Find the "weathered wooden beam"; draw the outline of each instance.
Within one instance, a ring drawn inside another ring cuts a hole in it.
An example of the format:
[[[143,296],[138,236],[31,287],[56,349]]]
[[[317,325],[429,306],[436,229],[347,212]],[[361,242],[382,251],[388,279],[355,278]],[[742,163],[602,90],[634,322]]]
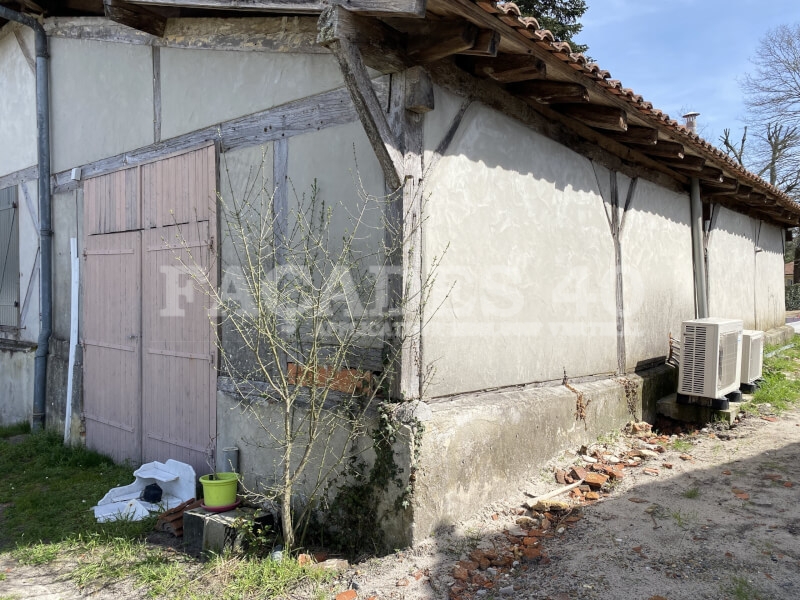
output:
[[[627,113],[621,109],[604,105],[588,104],[561,104],[559,105],[554,105],[554,109],[568,117],[576,119],[583,122],[591,127],[621,131],[627,131]]]
[[[37,179],[38,175],[38,165],[34,165],[23,169],[0,177],[0,189],[17,185],[26,181],[32,181]]]
[[[703,181],[713,183],[722,183],[724,179],[722,170],[714,167],[708,166],[704,166],[700,172],[699,170],[698,177]]]
[[[422,63],[430,63],[469,50],[475,45],[478,34],[478,28],[472,23],[458,22],[432,23],[437,27],[431,28],[431,23],[426,23],[425,31],[418,33],[410,33],[407,44],[406,51],[409,58]]]
[[[642,151],[651,156],[673,158],[680,159],[684,159],[685,155],[683,145],[679,143],[663,140],[659,140],[657,144],[653,145],[649,145],[642,147]]]
[[[702,172],[706,162],[704,158],[697,156],[685,154],[683,158],[664,157],[660,157],[659,160],[674,167],[681,167],[683,171],[689,172],[693,175]]]
[[[151,6],[160,6],[230,10],[241,10],[271,12],[280,12],[296,14],[320,13],[332,3],[324,0],[133,0],[136,4]],[[366,16],[392,16],[425,17],[426,0],[336,0],[336,2],[345,5],[349,11],[360,13]]]
[[[752,186],[745,185],[741,183],[734,194],[734,196],[737,200],[744,201],[749,201],[751,193],[753,189]]]
[[[723,177],[723,181],[718,183],[701,182],[701,190],[704,195],[710,196],[729,195],[737,190],[739,184],[736,178]]]
[[[342,6],[331,6],[324,11],[320,17],[320,42],[330,50],[339,64],[348,91],[381,167],[387,184],[393,189],[398,189],[402,184],[403,162],[403,153],[399,141],[389,126],[384,110],[379,102],[360,52],[357,46],[344,36],[340,35],[338,26],[348,23],[354,27],[352,16]]]
[[[507,88],[512,94],[531,99],[543,104],[589,103],[589,95],[585,86],[571,82],[544,80],[538,80],[513,84]]]
[[[479,30],[475,42],[471,48],[459,53],[463,55],[475,56],[496,57],[501,37],[499,33],[493,30]]]
[[[166,27],[166,18],[146,8],[132,4],[124,0],[103,0],[105,16],[109,19],[121,24],[144,32],[157,37],[162,37]]]
[[[405,109],[418,114],[422,114],[434,110],[435,105],[434,100],[434,90],[432,81],[429,74],[420,66],[409,68],[405,73],[405,86],[404,105]]]
[[[546,67],[544,62],[530,55],[500,54],[494,59],[478,59],[462,61],[467,70],[479,78],[490,78],[500,83],[510,83],[526,81],[533,79],[544,79],[546,75]]]
[[[654,145],[658,143],[658,129],[634,125],[629,125],[627,130],[623,132],[607,131],[603,133],[618,142],[626,144],[645,145]]]
[[[357,45],[361,51],[362,60],[366,65],[383,73],[399,72],[413,65],[407,56],[405,50],[405,40],[402,35],[377,19],[371,19],[345,11],[334,11],[332,7],[320,15],[317,24],[317,44],[324,47],[329,40],[342,39]]]

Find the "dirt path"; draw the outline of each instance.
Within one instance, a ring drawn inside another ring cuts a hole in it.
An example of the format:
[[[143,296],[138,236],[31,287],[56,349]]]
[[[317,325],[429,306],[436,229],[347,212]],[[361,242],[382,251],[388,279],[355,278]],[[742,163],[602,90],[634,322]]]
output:
[[[731,430],[704,430],[686,438],[660,438],[665,452],[647,451],[653,435],[623,436],[589,448],[604,459],[645,453],[640,466],[624,467],[624,475],[602,499],[566,513],[552,511],[546,524],[522,506],[535,495],[557,488],[552,469],[593,468],[576,454],[565,455],[544,469],[535,481],[521,482],[519,495],[481,511],[416,548],[362,563],[342,574],[330,598],[352,586],[360,599],[397,600],[466,600],[486,598],[573,600],[800,599],[800,409],[779,417],[750,417]],[[57,563],[38,567],[20,566],[7,555],[0,555],[0,599],[71,599],[85,597],[65,577],[70,567]],[[140,598],[147,591],[122,584],[95,591],[93,598]]]
[[[623,469],[625,475],[601,501],[582,507],[579,520],[574,511],[568,519],[555,518],[549,531],[521,532],[519,524],[530,525],[518,515],[528,496],[523,493],[455,526],[451,531],[427,542],[419,549],[364,563],[351,576],[361,598],[399,599],[494,598],[571,600],[586,599],[632,600],[729,599],[796,599],[800,597],[800,415],[797,409],[780,417],[750,417],[729,431],[707,430],[686,438],[694,444],[689,448],[669,441],[667,451],[644,459],[642,466]],[[606,445],[606,450],[623,456],[626,448],[641,444],[643,439],[626,436]],[[536,494],[558,487],[550,473],[523,488]],[[573,455],[550,466],[590,465]],[[511,557],[511,567],[501,566]],[[647,475],[645,468],[658,472]]]

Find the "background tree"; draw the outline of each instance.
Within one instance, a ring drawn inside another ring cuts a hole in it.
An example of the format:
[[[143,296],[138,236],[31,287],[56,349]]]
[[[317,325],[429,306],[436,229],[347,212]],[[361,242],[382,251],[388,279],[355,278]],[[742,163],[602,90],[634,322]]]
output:
[[[733,141],[731,129],[725,129],[720,141],[727,153],[741,164],[765,179],[771,184],[796,199],[800,193],[800,24],[782,25],[770,30],[761,38],[755,55],[751,60],[755,71],[746,74],[740,82],[747,108],[746,125],[739,140]],[[800,244],[793,246],[792,258],[795,264],[794,283],[800,282]]]
[[[584,0],[519,0],[515,2],[520,9],[523,15],[535,17],[542,28],[550,30],[559,41],[568,42],[574,52],[585,53],[589,47],[578,43],[572,39],[584,28],[579,21],[588,8]]]

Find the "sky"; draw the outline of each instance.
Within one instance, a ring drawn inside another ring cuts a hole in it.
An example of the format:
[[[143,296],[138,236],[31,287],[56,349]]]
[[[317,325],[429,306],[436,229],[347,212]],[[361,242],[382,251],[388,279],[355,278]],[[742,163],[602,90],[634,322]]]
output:
[[[791,25],[800,23],[800,0],[585,0],[589,8],[581,20],[585,29],[574,39],[589,46],[587,54],[615,78],[681,123],[682,110],[698,111],[698,133],[717,146],[725,128],[732,129],[733,139],[740,138],[745,116],[744,94],[739,83],[743,75],[755,69],[749,59],[755,56],[758,43],[770,29],[782,24]]]

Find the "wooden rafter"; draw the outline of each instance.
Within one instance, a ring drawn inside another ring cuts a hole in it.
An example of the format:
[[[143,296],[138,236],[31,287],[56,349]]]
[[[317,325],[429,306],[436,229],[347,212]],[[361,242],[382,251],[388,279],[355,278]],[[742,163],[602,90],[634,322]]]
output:
[[[479,30],[475,42],[471,48],[460,52],[460,54],[472,56],[476,56],[493,57],[497,56],[500,39],[500,34],[493,30]]]
[[[609,131],[604,133],[616,141],[627,144],[634,144],[638,146],[645,145],[654,145],[658,143],[658,130],[654,128],[634,125],[629,125],[625,132],[619,132]]]
[[[561,104],[553,106],[557,111],[567,116],[583,122],[591,127],[621,131],[627,131],[627,115],[625,111],[617,108],[604,105],[588,104]]]
[[[589,103],[589,95],[585,86],[571,82],[567,82],[547,80],[537,80],[513,84],[508,88],[510,93],[535,100],[540,103],[545,104]]]
[[[674,142],[662,140],[660,140],[654,145],[648,145],[642,148],[643,152],[653,156],[670,158],[683,159],[685,158],[684,147],[682,144]]]
[[[166,26],[166,18],[159,14],[146,8],[131,3],[125,0],[104,0],[104,9],[106,17],[113,21],[158,37],[163,37]]]
[[[738,188],[738,182],[735,178],[723,177],[723,182],[715,183],[702,182],[701,188],[704,194],[709,196],[728,195],[735,192]]]
[[[683,171],[689,172],[693,175],[701,173],[705,165],[705,159],[701,157],[693,155],[685,154],[683,158],[660,157],[660,160],[676,168],[681,167]]]
[[[475,25],[461,21],[444,23],[435,23],[435,28],[430,28],[431,22],[424,23],[423,31],[416,33],[409,33],[407,45],[407,56],[415,62],[428,63],[470,50],[477,42],[479,30]]]
[[[464,65],[469,72],[480,78],[489,78],[500,83],[512,83],[526,81],[534,79],[544,79],[546,75],[546,67],[544,62],[528,55],[500,54],[494,59],[486,59],[465,60]]]

